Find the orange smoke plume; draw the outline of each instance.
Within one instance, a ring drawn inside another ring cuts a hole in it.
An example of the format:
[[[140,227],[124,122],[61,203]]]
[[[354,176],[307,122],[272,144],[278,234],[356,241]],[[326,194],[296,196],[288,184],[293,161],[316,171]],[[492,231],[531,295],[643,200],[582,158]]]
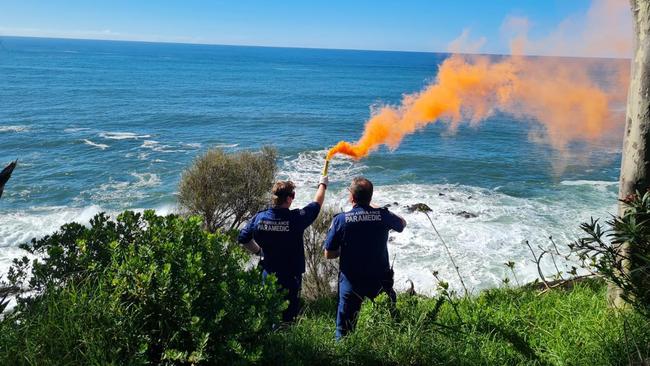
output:
[[[440,120],[449,122],[452,133],[461,121],[467,121],[475,125],[490,116],[497,110],[525,119],[533,119],[544,127],[545,141],[558,151],[565,152],[568,144],[573,141],[596,141],[612,131],[622,120],[612,115],[610,108],[611,104],[618,104],[625,99],[628,71],[626,63],[611,61],[605,67],[602,61],[577,60],[546,57],[522,57],[523,52],[542,51],[549,41],[530,41],[526,35],[529,22],[524,18],[511,18],[506,21],[507,28],[515,27],[518,34],[512,41],[512,55],[497,60],[484,56],[464,56],[456,54],[448,58],[441,64],[435,81],[419,92],[405,95],[399,106],[384,106],[374,111],[366,124],[361,138],[355,143],[341,141],[327,153],[327,160],[340,153],[359,159],[364,157],[381,146],[386,146],[392,150],[397,148],[405,136]],[[625,2],[621,0],[596,0],[583,19],[578,22],[582,28],[593,29],[595,24],[609,24],[607,16],[615,11],[621,17],[628,16]],[[468,40],[468,30],[449,46],[452,53],[469,49],[473,52],[485,42],[483,38],[473,43]],[[610,81],[607,89],[593,80],[593,74],[604,74]],[[576,44],[592,44],[589,32],[584,32],[575,40]],[[570,22],[565,20],[554,34],[566,34]],[[597,43],[600,50],[609,50],[601,43]],[[586,55],[592,55],[586,47],[582,52]],[[612,53],[619,48],[611,48]]]
[[[340,152],[359,160],[384,144],[394,151],[405,136],[441,119],[449,121],[453,131],[462,120],[478,123],[499,110],[523,117],[531,117],[544,124],[550,144],[561,151],[570,140],[595,140],[613,127],[609,104],[610,97],[607,93],[592,82],[583,65],[560,64],[551,60],[510,57],[498,62],[491,62],[488,57],[465,57],[456,54],[442,62],[436,80],[421,92],[404,96],[400,106],[385,106],[375,112],[366,125],[362,136],[355,144],[341,141],[328,152],[327,160]]]

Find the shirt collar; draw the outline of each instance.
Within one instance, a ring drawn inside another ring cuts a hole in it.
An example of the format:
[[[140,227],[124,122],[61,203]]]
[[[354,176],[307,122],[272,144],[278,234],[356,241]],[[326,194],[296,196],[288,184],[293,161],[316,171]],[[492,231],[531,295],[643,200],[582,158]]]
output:
[[[373,208],[369,205],[354,204],[353,209],[357,209],[358,208],[368,210],[372,209]]]
[[[272,206],[269,208],[275,212],[289,212],[290,210],[289,208],[285,208]]]

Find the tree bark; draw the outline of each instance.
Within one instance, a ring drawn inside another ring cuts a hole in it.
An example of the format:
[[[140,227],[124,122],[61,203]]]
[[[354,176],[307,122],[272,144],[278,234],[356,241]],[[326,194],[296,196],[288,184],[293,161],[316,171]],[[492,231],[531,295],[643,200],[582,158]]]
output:
[[[619,199],[623,199],[628,196],[637,192],[644,194],[650,187],[650,0],[630,0],[633,18],[634,36],[634,51],[631,62],[631,76],[627,103],[626,120],[619,187]],[[609,303],[615,306],[624,306],[620,288],[610,284],[608,292]],[[624,254],[629,254],[629,246],[624,244],[618,249]],[[623,216],[625,206],[619,201],[618,215]]]

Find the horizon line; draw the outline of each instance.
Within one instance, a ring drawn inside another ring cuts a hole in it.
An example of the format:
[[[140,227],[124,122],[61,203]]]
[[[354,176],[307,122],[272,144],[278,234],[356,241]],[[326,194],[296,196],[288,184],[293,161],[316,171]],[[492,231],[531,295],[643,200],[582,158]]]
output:
[[[2,44],[2,38],[21,38],[38,39],[61,40],[111,42],[122,42],[135,43],[158,44],[185,45],[196,46],[214,46],[237,47],[268,48],[293,49],[316,50],[349,51],[374,52],[416,53],[441,54],[451,55],[456,54],[472,56],[514,56],[511,54],[505,54],[485,52],[486,53],[455,53],[447,51],[432,51],[398,50],[368,49],[350,48],[338,48],[318,47],[296,46],[263,45],[251,44],[236,44],[216,43],[200,42],[182,41],[140,40],[115,39],[101,38],[88,38],[44,36],[31,36],[4,34],[0,36],[0,47]],[[631,60],[632,56],[625,58],[598,56],[582,56],[548,55],[525,54],[524,57],[538,57],[561,58],[586,59],[621,60]]]

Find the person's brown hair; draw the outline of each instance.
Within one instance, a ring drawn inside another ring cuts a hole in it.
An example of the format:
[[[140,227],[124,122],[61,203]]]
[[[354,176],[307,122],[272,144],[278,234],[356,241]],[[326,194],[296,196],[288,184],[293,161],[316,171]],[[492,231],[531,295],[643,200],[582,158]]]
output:
[[[373,191],[373,184],[367,179],[363,177],[355,177],[352,182],[349,188],[355,203],[362,205],[369,205],[372,199]]]
[[[279,206],[283,204],[287,201],[288,197],[294,197],[295,195],[294,188],[295,190],[295,184],[291,181],[278,181],[273,185],[272,192],[272,204],[275,206]]]

